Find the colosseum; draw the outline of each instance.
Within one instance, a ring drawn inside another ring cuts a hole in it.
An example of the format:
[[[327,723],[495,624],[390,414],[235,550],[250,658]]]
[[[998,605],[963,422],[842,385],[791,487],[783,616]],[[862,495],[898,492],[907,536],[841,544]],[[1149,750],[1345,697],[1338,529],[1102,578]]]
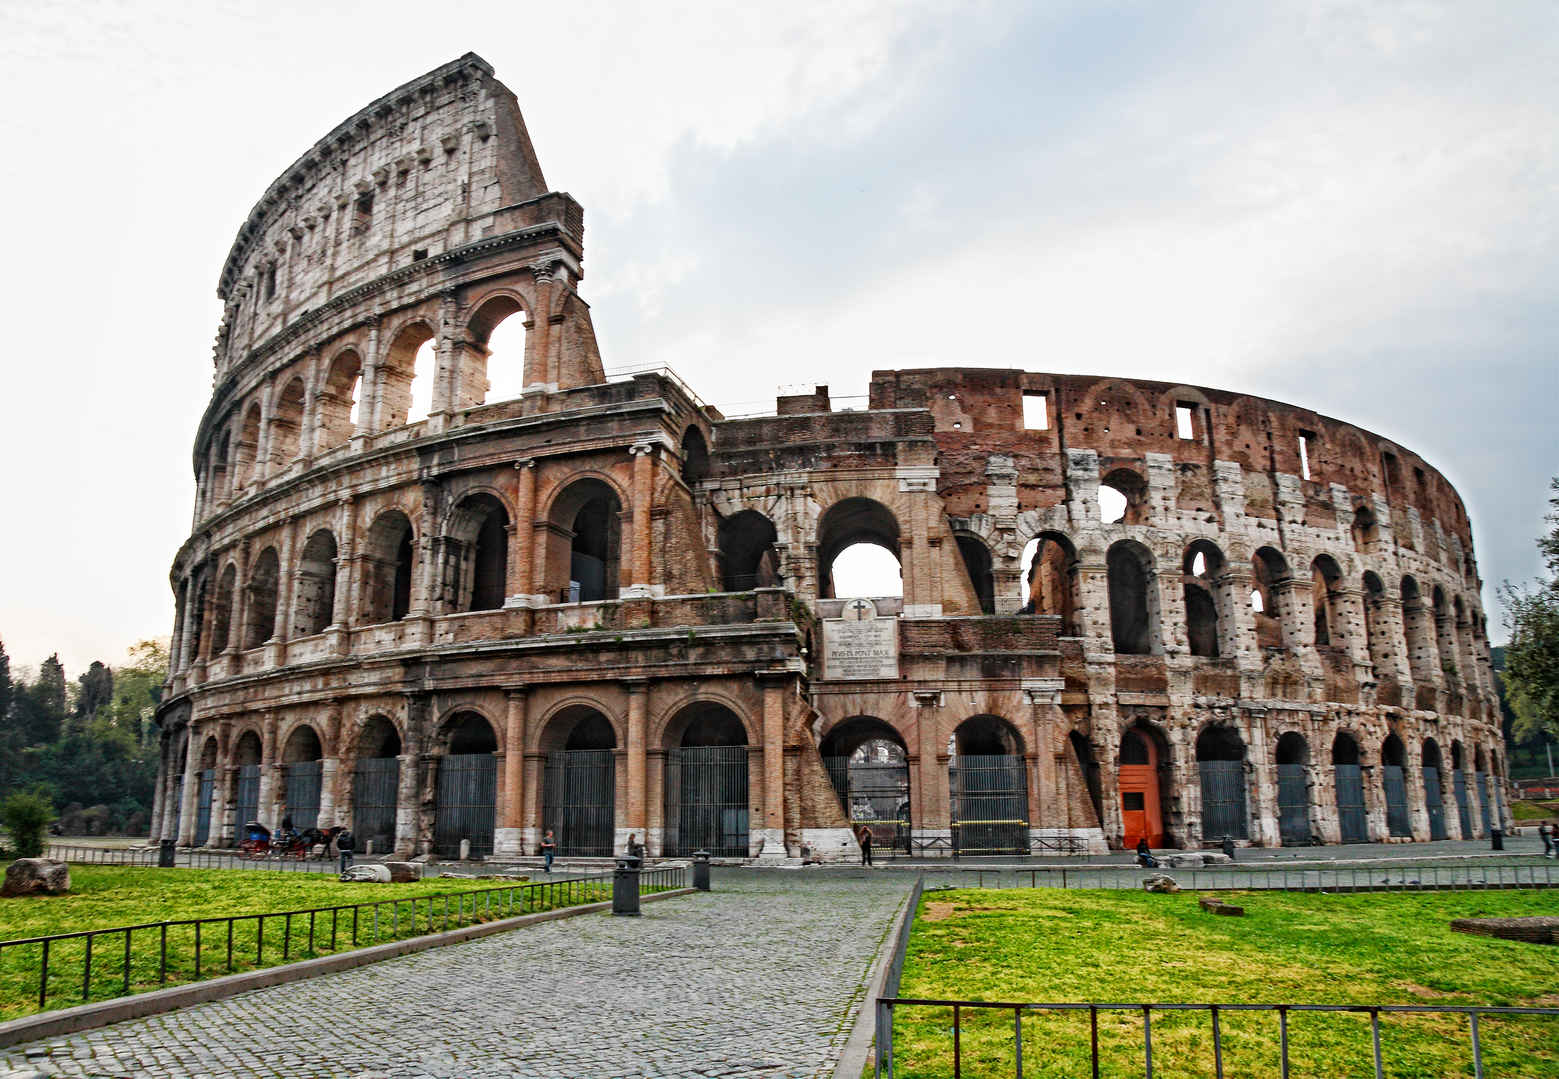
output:
[[[504,858],[532,854],[545,827],[568,855],[607,856],[640,835],[653,855],[777,859],[853,857],[853,828],[869,825],[881,849],[914,856],[1085,853],[1132,845],[1287,844],[1474,838],[1501,821],[1503,753],[1469,519],[1453,487],[1411,449],[1304,408],[1215,389],[1131,379],[958,367],[873,372],[865,408],[835,408],[827,387],[778,397],[771,415],[726,418],[668,369],[606,373],[583,294],[583,208],[547,185],[513,94],[470,54],[400,87],[339,124],[272,183],[242,225],[221,272],[213,393],[194,440],[195,520],[170,574],[177,605],[152,835],[188,845],[229,846],[247,821],[350,826],[375,852]],[[865,596],[835,567],[866,545],[899,567]]]

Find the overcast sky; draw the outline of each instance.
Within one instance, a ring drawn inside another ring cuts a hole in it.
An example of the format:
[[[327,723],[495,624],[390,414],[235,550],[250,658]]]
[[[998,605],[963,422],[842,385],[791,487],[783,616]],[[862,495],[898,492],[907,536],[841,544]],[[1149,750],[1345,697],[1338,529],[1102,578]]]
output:
[[[517,94],[549,183],[586,207],[586,294],[608,368],[666,363],[728,412],[770,407],[777,386],[828,383],[836,396],[863,393],[873,367],[959,365],[1107,373],[1210,385],[1282,399],[1366,426],[1419,452],[1446,474],[1468,503],[1492,622],[1499,580],[1533,576],[1549,477],[1558,471],[1559,9],[1552,3],[964,3],[569,4],[0,2],[0,194],[7,250],[0,272],[8,328],[0,438],[6,497],[0,537],[0,637],[16,665],[59,652],[72,679],[94,657],[116,665],[134,640],[171,631],[169,565],[191,522],[193,433],[210,391],[218,273],[236,230],[267,184],[319,137],[382,93],[469,50],[483,55]]]

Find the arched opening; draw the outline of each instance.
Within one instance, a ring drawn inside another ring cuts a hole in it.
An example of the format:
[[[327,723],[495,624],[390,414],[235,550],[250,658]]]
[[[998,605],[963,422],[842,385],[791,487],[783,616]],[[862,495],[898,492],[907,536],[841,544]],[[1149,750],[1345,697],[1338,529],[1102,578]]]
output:
[[[1206,540],[1197,540],[1186,548],[1183,559],[1183,587],[1189,647],[1192,655],[1207,658],[1217,658],[1221,655],[1218,591],[1224,564],[1223,554],[1216,545]]]
[[[283,826],[290,819],[293,830],[304,831],[317,827],[322,780],[322,744],[317,732],[307,723],[296,728],[287,739],[283,749],[282,760],[284,764],[285,780]]]
[[[1251,606],[1254,613],[1258,646],[1262,648],[1281,648],[1289,645],[1285,614],[1280,605],[1280,589],[1287,586],[1290,576],[1288,564],[1281,554],[1270,546],[1257,549],[1252,561],[1253,583]]]
[[[228,648],[231,629],[231,620],[234,593],[236,585],[236,567],[230,563],[223,570],[218,579],[214,608],[212,616],[211,645],[211,655],[219,655]]]
[[[203,744],[198,775],[196,828],[193,839],[195,847],[203,847],[208,845],[211,833],[212,817],[218,747],[216,737],[208,737]]]
[[[1053,532],[1042,532],[1026,545],[1020,560],[1023,572],[1023,607],[1020,613],[1045,614],[1060,616],[1063,636],[1081,636],[1077,615],[1077,574],[1078,562],[1075,548],[1065,535]]]
[[[234,487],[235,495],[259,479],[257,464],[257,456],[260,437],[261,411],[259,403],[254,401],[247,409],[239,429],[238,440],[235,450]]]
[[[362,551],[361,619],[364,624],[375,624],[400,620],[408,615],[415,562],[415,547],[411,523],[404,513],[393,509],[377,517],[366,535]]]
[[[1443,797],[1441,752],[1437,743],[1432,737],[1424,740],[1422,751],[1422,774],[1426,805],[1430,828],[1431,840],[1442,840],[1448,838]]]
[[[615,834],[616,736],[610,721],[597,710],[581,705],[564,709],[549,722],[542,736],[541,749],[546,754],[542,798],[543,826],[553,832],[559,855],[610,857],[614,852]]]
[[[1330,556],[1320,555],[1313,560],[1311,570],[1314,631],[1315,645],[1321,648],[1346,645],[1346,629],[1341,617],[1341,596],[1342,574],[1336,562]]]
[[[330,530],[320,529],[312,534],[303,549],[298,570],[293,623],[295,635],[304,636],[320,633],[331,624],[335,598],[337,545]]]
[[[362,360],[355,350],[347,349],[335,357],[330,366],[316,405],[318,417],[318,445],[322,451],[343,444],[356,432],[359,423],[362,391]]]
[[[591,478],[579,480],[568,487],[554,500],[549,516],[550,529],[545,533],[547,548],[547,589],[562,603],[597,602],[618,596],[621,547],[622,505],[615,491],[603,481]]]
[[[436,366],[436,348],[433,329],[427,323],[417,322],[402,329],[392,343],[380,368],[380,414],[378,430],[383,431],[421,420],[431,411],[433,383]]]
[[[1287,732],[1279,738],[1276,747],[1276,756],[1279,786],[1278,792],[1280,841],[1284,845],[1304,845],[1311,841],[1309,782],[1308,770],[1309,760],[1308,745],[1304,737],[1296,732]]]
[[[451,716],[442,727],[440,740],[446,748],[438,763],[433,847],[436,854],[442,857],[459,857],[462,840],[469,840],[471,857],[486,858],[493,852],[495,822],[497,767],[497,737],[491,724],[481,715],[473,711],[460,711]]]
[[[762,514],[752,510],[745,510],[719,520],[717,532],[723,590],[729,592],[747,591],[754,588],[779,586],[782,582],[779,567],[779,557],[776,548],[777,532],[772,522]]]
[[[1404,628],[1409,655],[1409,666],[1414,682],[1422,686],[1432,685],[1433,673],[1438,661],[1438,651],[1434,638],[1433,622],[1424,602],[1416,578],[1406,574],[1401,580],[1401,603]]]
[[[231,477],[230,449],[231,433],[225,427],[217,436],[213,453],[210,492],[210,501],[214,503],[228,498],[231,493],[230,485]]]
[[[819,751],[841,805],[856,833],[863,826],[870,828],[875,848],[911,852],[910,777],[906,746],[897,731],[883,720],[868,716],[856,716],[835,726],[823,740]]]
[[[882,597],[903,595],[899,524],[892,512],[880,503],[866,498],[854,497],[838,501],[823,514],[818,527],[818,570],[819,592],[821,598]]]
[[[1167,830],[1169,785],[1168,781],[1169,753],[1167,744],[1157,730],[1139,723],[1123,731],[1119,747],[1118,776],[1123,828],[1122,845],[1129,850],[1145,837],[1150,847],[1163,847],[1169,845]]]
[[[1029,853],[1028,795],[1027,772],[1022,742],[1015,728],[1002,717],[982,714],[963,721],[949,739],[949,783],[954,851],[970,855]]]
[[[1372,571],[1366,571],[1363,576],[1366,640],[1376,680],[1393,673],[1389,635],[1385,631],[1385,591],[1380,577]]]
[[[1068,763],[1074,765],[1083,782],[1093,813],[1093,825],[1101,827],[1103,822],[1100,768],[1089,739],[1077,730],[1069,732],[1068,741],[1072,759]]]
[[[1442,588],[1437,584],[1431,592],[1433,617],[1439,668],[1448,680],[1459,678],[1459,667],[1456,651],[1456,630],[1451,607]]]
[[[690,488],[695,488],[701,482],[708,477],[710,468],[708,447],[704,436],[696,426],[691,426],[685,431],[681,441],[681,472],[683,480]]]
[[[1381,751],[1382,781],[1385,796],[1388,834],[1395,837],[1411,837],[1411,827],[1407,799],[1404,766],[1404,748],[1400,738],[1393,732],[1383,742]]]
[[[1349,733],[1341,732],[1335,736],[1332,749],[1332,758],[1341,843],[1368,843],[1368,818],[1364,793],[1359,745]]]
[[[471,346],[464,350],[467,356],[460,378],[460,398],[457,408],[470,408],[520,397],[525,391],[525,361],[528,315],[513,297],[500,295],[490,299],[477,310],[470,323]]]
[[[1484,749],[1480,746],[1475,748],[1474,759],[1474,782],[1480,809],[1478,832],[1479,837],[1487,836],[1492,825],[1490,811],[1489,779]]]
[[[667,855],[689,855],[701,849],[723,857],[746,857],[749,852],[749,781],[747,733],[739,717],[722,705],[700,701],[683,709],[667,728],[665,837],[664,848]]]
[[[233,816],[233,836],[242,838],[246,827],[250,822],[259,822],[259,787],[262,764],[262,743],[256,732],[249,730],[240,735],[234,746],[232,761],[237,767]]]
[[[190,627],[186,652],[186,662],[200,656],[203,635],[206,631],[205,620],[205,613],[210,583],[210,571],[203,567],[195,577],[191,605],[189,612]]]
[[[304,409],[305,387],[301,378],[294,378],[287,383],[277,398],[270,424],[270,472],[274,473],[286,468],[299,456]]]
[[[458,503],[451,515],[444,546],[444,608],[456,611],[481,611],[502,608],[506,597],[509,520],[504,506],[492,494],[480,493],[467,496]]]
[[[1454,740],[1451,747],[1452,765],[1452,785],[1461,831],[1461,838],[1470,839],[1474,837],[1474,831],[1472,823],[1465,768],[1465,758],[1462,743],[1458,740]]]
[[[1246,747],[1239,734],[1233,727],[1214,724],[1204,728],[1196,741],[1196,756],[1202,796],[1202,842],[1207,843],[1216,842],[1225,837],[1244,839],[1249,837],[1247,817],[1245,766]]]
[[[990,551],[980,539],[974,536],[960,533],[955,535],[955,541],[983,613],[989,615],[994,614],[994,584]]]
[[[1122,468],[1113,470],[1101,479],[1098,494],[1101,524],[1120,523],[1128,525],[1142,524],[1146,517],[1147,485],[1140,475],[1131,469]]]
[[[267,547],[256,560],[251,571],[246,605],[246,622],[243,647],[249,649],[259,647],[275,635],[279,577],[279,561],[275,548]]]
[[[378,715],[369,719],[358,736],[353,778],[353,829],[360,850],[384,853],[394,850],[402,745],[398,730],[386,716]]]
[[[1145,655],[1155,652],[1157,621],[1156,581],[1151,553],[1142,544],[1124,539],[1112,545],[1107,554],[1110,612],[1113,645],[1115,653]]]
[[[1378,540],[1378,524],[1374,514],[1368,507],[1361,507],[1356,510],[1351,528],[1351,534],[1356,551],[1364,552],[1368,550],[1369,545]]]

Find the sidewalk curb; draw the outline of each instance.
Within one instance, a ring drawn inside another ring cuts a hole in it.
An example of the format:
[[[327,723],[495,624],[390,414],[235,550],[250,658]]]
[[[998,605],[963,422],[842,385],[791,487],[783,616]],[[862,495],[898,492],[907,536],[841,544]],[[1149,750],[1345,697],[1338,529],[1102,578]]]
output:
[[[869,977],[868,988],[857,1007],[854,1023],[833,1073],[833,1079],[860,1079],[870,1058],[875,1035],[876,1002],[883,992],[894,957],[898,953],[901,941],[912,926],[922,889],[912,885],[895,919],[883,939]]]
[[[246,991],[300,981],[320,975],[349,970],[372,963],[479,938],[548,921],[611,910],[612,902],[607,901],[535,913],[311,959],[96,1003],[85,1004],[0,1023],[0,1049],[24,1042],[71,1034],[127,1020],[165,1013],[192,1005],[225,999]],[[692,887],[641,896],[642,904],[695,893]]]

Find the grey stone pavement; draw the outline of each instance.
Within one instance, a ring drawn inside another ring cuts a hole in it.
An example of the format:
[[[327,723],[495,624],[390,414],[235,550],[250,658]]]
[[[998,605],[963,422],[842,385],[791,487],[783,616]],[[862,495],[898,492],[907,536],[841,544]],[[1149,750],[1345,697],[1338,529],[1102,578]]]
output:
[[[911,875],[841,876],[715,869],[712,891],[644,905],[640,918],[594,914],[558,920],[153,1017],[0,1051],[0,1071],[30,1068],[65,1077],[366,1077],[462,1079],[641,1077],[809,1077],[830,1075],[874,958],[913,881]]]

